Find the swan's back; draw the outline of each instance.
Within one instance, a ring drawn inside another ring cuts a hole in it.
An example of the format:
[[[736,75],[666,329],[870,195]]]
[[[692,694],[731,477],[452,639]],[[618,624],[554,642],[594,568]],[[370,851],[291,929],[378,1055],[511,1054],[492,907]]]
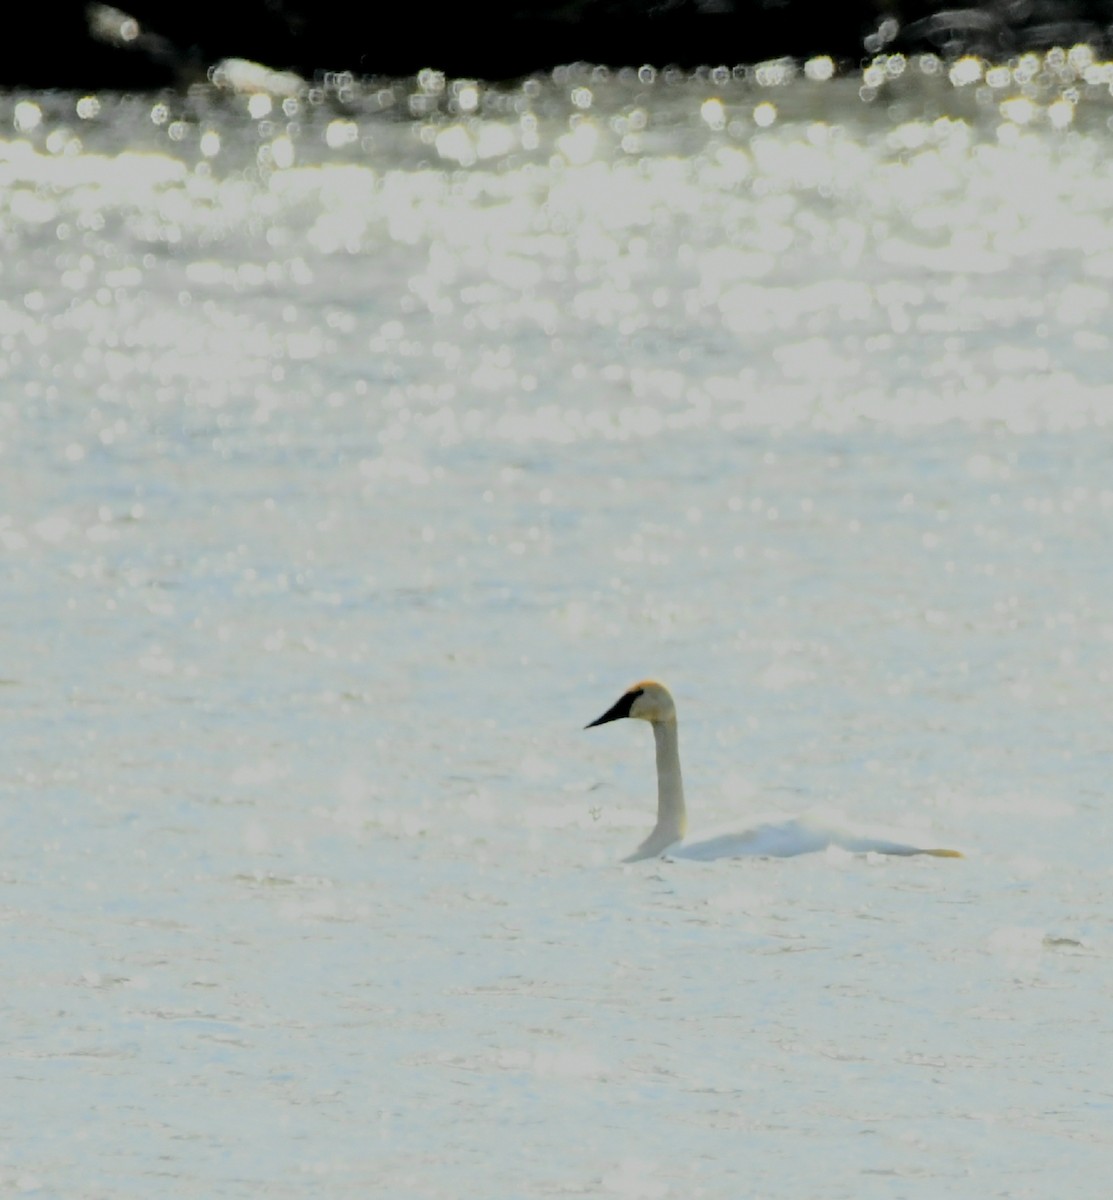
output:
[[[887,838],[867,835],[829,825],[812,818],[802,817],[778,822],[766,822],[737,833],[725,833],[690,843],[680,843],[666,851],[666,857],[699,861],[751,857],[785,858],[820,852],[833,847],[853,853],[873,853],[895,856],[923,855],[962,858],[961,853],[953,850],[920,847]]]

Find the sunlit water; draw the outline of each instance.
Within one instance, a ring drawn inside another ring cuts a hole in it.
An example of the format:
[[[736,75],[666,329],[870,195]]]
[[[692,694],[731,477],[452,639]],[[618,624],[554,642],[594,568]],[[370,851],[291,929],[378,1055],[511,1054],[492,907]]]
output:
[[[575,71],[501,92],[438,79],[290,98],[9,96],[0,105],[0,506],[3,734],[1,1191],[64,1197],[1105,1197],[1113,1148],[1113,842],[1108,815],[1113,761],[1113,309],[1113,74],[1080,50],[994,69],[891,61],[826,82],[827,64],[681,79]],[[966,861],[878,859],[832,852],[789,860],[617,865],[653,824],[650,733],[632,722],[581,732],[633,678],[666,678],[677,696],[693,829],[826,809],[966,849]]]

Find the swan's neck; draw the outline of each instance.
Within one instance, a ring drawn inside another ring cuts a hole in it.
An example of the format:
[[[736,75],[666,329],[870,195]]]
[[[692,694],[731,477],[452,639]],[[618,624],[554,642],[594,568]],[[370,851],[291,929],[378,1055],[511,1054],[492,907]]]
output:
[[[626,861],[633,861],[658,855],[685,836],[687,821],[678,745],[678,728],[675,720],[653,722],[656,747],[656,760],[658,787],[658,809],[656,826],[649,836]]]
[[[678,730],[676,720],[653,723],[656,746],[656,760],[658,784],[658,805],[657,830],[669,833],[673,841],[681,838],[686,834],[687,821],[678,744]]]

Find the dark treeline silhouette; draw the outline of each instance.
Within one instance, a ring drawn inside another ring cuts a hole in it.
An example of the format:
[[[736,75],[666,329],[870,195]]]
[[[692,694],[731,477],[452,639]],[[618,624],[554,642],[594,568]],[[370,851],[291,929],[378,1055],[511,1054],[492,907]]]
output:
[[[453,75],[494,80],[516,78],[575,61],[621,66],[674,64],[683,68],[825,54],[850,64],[881,51],[934,51],[949,56],[972,51],[997,60],[1028,50],[1083,41],[1105,50],[1113,24],[1113,0],[996,0],[990,3],[941,5],[915,0],[842,0],[835,4],[805,0],[505,0],[487,0],[484,4],[313,0],[123,0],[124,8],[81,0],[58,0],[54,3],[10,6],[0,36],[0,87],[141,89],[184,86],[205,78],[210,67],[226,57],[246,58],[311,79],[327,72],[350,72],[357,76],[407,76],[428,65]]]

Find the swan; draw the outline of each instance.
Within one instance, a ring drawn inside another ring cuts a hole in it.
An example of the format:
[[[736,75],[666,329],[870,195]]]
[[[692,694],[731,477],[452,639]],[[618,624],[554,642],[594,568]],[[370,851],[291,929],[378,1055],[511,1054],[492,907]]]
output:
[[[723,834],[695,842],[685,842],[687,820],[678,744],[678,729],[675,703],[668,689],[659,682],[647,680],[631,685],[611,708],[584,728],[591,728],[627,717],[650,722],[655,736],[658,791],[657,823],[651,833],[623,862],[634,862],[663,856],[700,860],[761,856],[789,857],[835,846],[854,852],[870,852],[900,856],[923,855],[952,858],[964,857],[957,850],[924,848],[833,828],[803,816],[784,822],[762,824],[741,832]]]

